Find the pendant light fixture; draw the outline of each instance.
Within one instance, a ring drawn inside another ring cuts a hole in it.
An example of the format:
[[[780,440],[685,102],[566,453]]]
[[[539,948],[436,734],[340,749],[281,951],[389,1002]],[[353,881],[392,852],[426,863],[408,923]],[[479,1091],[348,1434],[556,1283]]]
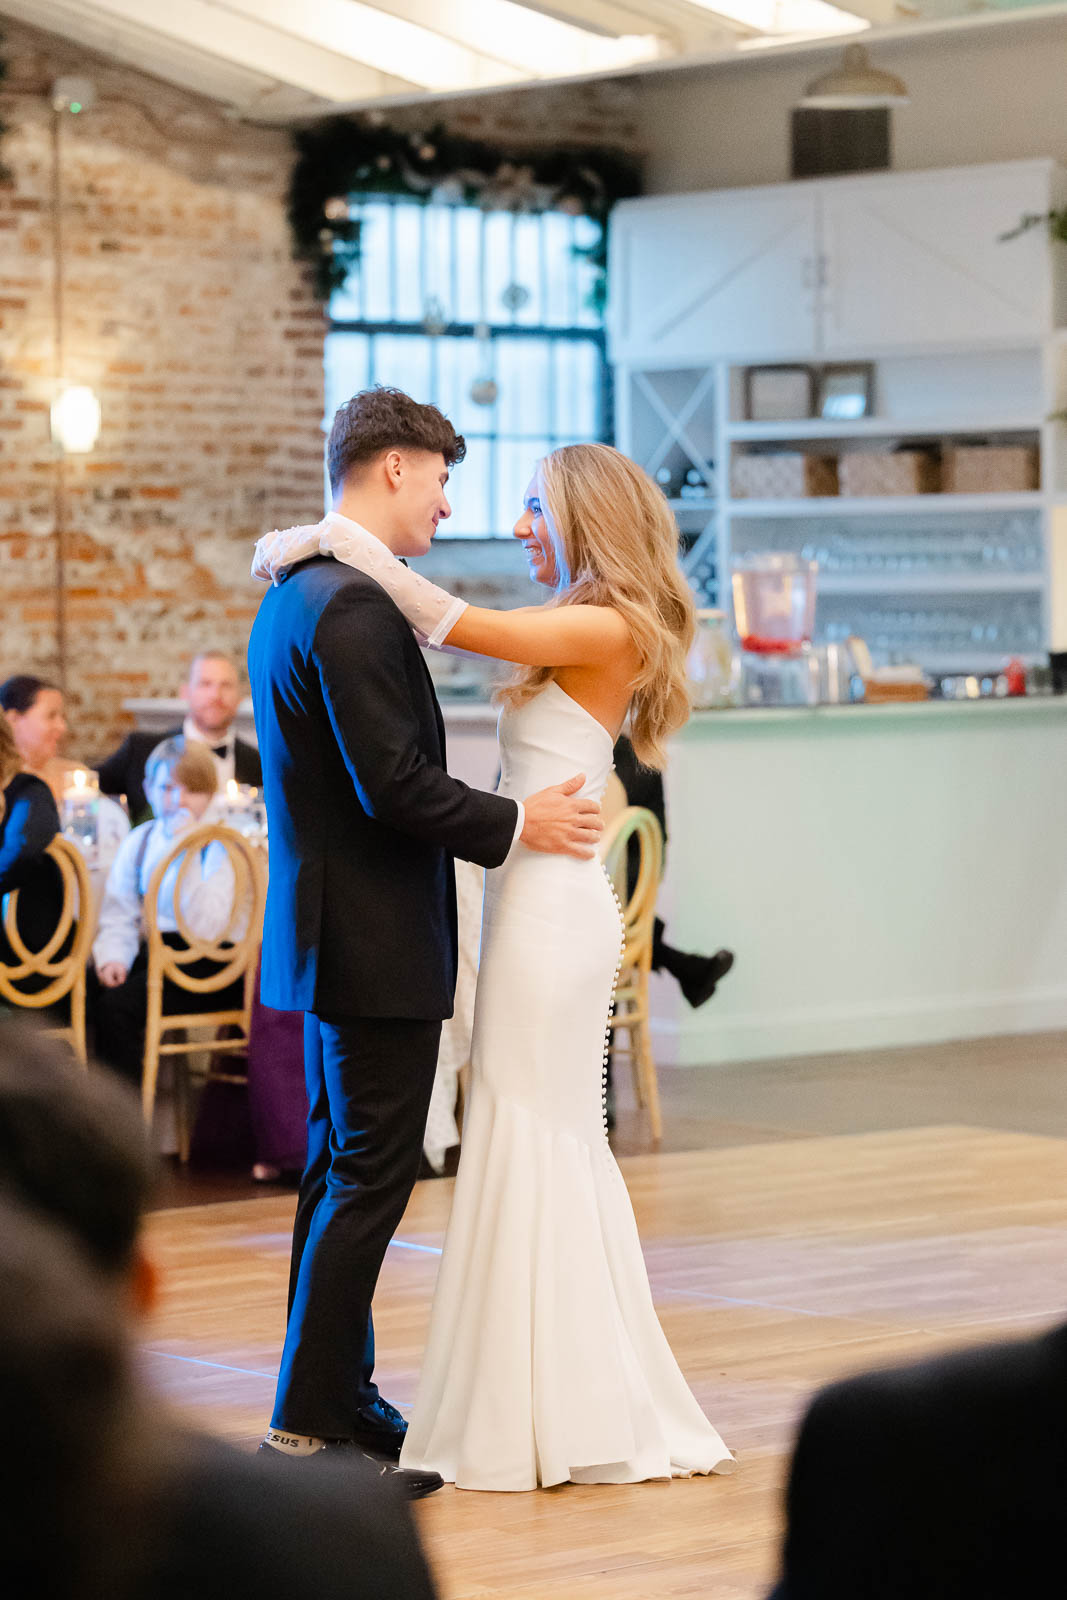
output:
[[[839,111],[862,110],[908,104],[908,91],[904,81],[895,75],[874,67],[864,45],[850,44],[845,47],[843,61],[840,66],[812,80],[798,103],[801,108]]]

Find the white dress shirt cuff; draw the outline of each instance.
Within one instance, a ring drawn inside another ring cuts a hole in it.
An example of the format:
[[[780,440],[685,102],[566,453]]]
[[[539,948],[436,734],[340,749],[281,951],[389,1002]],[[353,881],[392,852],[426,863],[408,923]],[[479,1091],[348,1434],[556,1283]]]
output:
[[[517,822],[513,838],[512,845],[505,859],[509,859],[519,841],[525,825],[525,808],[523,802],[516,801],[518,812]]]

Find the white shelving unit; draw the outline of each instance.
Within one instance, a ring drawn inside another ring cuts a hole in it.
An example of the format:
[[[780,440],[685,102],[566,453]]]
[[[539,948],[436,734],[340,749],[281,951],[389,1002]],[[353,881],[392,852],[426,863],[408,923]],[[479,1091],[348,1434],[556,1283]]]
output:
[[[903,419],[891,420],[878,417],[870,417],[850,422],[826,421],[816,418],[784,422],[727,422],[724,435],[731,441],[745,442],[810,440],[841,441],[870,438],[878,439],[904,432]],[[908,438],[952,436],[959,434],[1005,434],[1026,431],[1034,425],[1024,419],[1003,417],[984,420],[971,420],[956,417],[930,421],[918,421],[906,427]]]
[[[826,595],[858,595],[886,592],[902,594],[921,594],[930,592],[931,580],[925,575],[909,572],[895,572],[891,575],[883,575],[877,583],[861,575],[820,574],[819,591]],[[1046,584],[1042,573],[977,573],[954,575],[950,588],[946,585],[946,591],[956,594],[1042,593]]]
[[[742,404],[744,366],[714,362],[704,369],[619,366],[616,383],[619,445],[676,492],[688,473],[701,479],[692,498],[668,494],[679,525],[687,569],[702,604],[730,607],[729,573],[735,557],[755,550],[791,550],[820,562],[817,635],[825,640],[862,632],[877,660],[916,659],[931,672],[996,671],[1011,654],[1033,662],[1043,659],[1053,635],[1051,558],[1059,518],[1067,541],[1067,426],[1046,420],[1058,392],[1067,388],[1067,341],[1056,338],[1013,352],[935,352],[907,357],[907,385],[898,369],[881,382],[884,364],[874,363],[876,408],[884,386],[896,410],[849,423],[811,419],[756,423],[735,414]],[[899,444],[930,448],[973,442],[1017,442],[1038,451],[1040,488],[1009,493],[807,497],[776,499],[735,498],[729,493],[733,456],[762,448],[844,456],[851,451]],[[955,380],[961,390],[959,406],[911,421],[909,388],[919,414],[928,382],[943,395]],[[985,404],[970,420],[968,401],[978,390]]]
[[[730,607],[729,574],[736,556],[762,550],[794,551],[819,561],[818,637],[864,634],[877,661],[911,659],[934,671],[995,671],[1010,655],[1041,661],[1049,648],[1067,648],[1067,422],[1053,417],[1067,402],[1067,288],[1067,246],[1051,244],[1039,228],[1012,244],[999,241],[1025,211],[1039,212],[1064,201],[1064,175],[1052,162],[1024,162],[938,173],[887,174],[718,194],[661,197],[624,203],[613,222],[611,350],[615,363],[618,445],[663,483],[679,524],[687,571],[702,604]],[[842,458],[855,452],[970,444],[1022,445],[1037,453],[1039,487],[1015,492],[750,499],[731,493],[733,462],[741,454],[781,452]],[[873,365],[873,414],[851,422],[813,417],[758,422],[745,416],[746,368],[775,364],[820,366],[845,362]]]
[[[759,500],[753,499],[726,499],[725,510],[730,518],[874,516],[962,513],[978,514],[1017,510],[1038,510],[1044,501],[1042,495],[1034,490],[1014,493],[992,493],[981,495],[938,493],[876,497],[841,496]]]

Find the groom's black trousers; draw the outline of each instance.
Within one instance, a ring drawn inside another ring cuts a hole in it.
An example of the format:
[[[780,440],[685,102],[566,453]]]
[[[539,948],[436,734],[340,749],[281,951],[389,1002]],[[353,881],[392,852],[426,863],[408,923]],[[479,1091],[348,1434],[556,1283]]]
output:
[[[351,1438],[358,1429],[357,1412],[378,1398],[372,1378],[374,1354],[371,1302],[385,1252],[401,1218],[417,1176],[440,1039],[441,1022],[382,1019],[335,1019],[305,1014],[305,1068],[309,1102],[308,1155],[295,1219],[291,1270],[289,1316],[272,1426],[295,1433],[328,1438]]]

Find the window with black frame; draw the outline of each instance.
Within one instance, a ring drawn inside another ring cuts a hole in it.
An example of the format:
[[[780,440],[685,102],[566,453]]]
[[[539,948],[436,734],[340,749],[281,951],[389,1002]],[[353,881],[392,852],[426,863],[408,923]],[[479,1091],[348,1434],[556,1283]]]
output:
[[[453,516],[439,534],[484,538],[510,535],[535,461],[558,444],[609,438],[609,398],[602,315],[592,302],[597,270],[581,253],[598,239],[598,226],[586,218],[553,211],[539,215],[483,210],[476,206],[422,203],[401,198],[368,200],[360,206],[362,260],[346,286],[332,295],[326,351],[327,416],[357,390],[380,382],[440,406],[467,440],[468,454],[449,487]]]

